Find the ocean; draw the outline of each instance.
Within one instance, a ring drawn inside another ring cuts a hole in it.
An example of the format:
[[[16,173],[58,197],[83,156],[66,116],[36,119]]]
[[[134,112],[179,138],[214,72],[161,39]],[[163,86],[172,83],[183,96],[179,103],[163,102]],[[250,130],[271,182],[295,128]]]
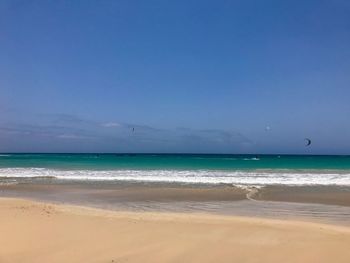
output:
[[[34,178],[45,178],[61,180],[81,181],[130,182],[200,184],[226,184],[240,186],[293,185],[299,186],[310,185],[321,185],[350,186],[350,156],[326,156],[304,155],[227,155],[205,154],[0,154],[0,182]]]

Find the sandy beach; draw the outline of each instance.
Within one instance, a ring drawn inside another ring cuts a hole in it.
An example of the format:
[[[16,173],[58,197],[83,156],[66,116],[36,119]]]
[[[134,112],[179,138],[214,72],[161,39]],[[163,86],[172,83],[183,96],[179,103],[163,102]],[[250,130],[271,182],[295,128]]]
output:
[[[116,212],[77,206],[52,204],[21,199],[0,198],[0,262],[4,263],[9,262],[319,262],[350,262],[350,227],[294,221],[199,214],[173,213]]]
[[[350,263],[350,1],[183,1],[26,1],[0,0],[0,263]]]

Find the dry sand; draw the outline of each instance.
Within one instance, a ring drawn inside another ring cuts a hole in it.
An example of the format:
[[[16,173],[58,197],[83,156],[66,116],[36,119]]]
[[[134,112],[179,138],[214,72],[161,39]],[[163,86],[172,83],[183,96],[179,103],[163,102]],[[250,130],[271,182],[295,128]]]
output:
[[[166,262],[294,262],[350,262],[350,228],[345,227],[312,223],[264,219],[194,214],[148,213],[137,212],[137,213],[116,212],[64,205],[55,205],[24,200],[2,198],[0,202],[0,262],[52,262]]]

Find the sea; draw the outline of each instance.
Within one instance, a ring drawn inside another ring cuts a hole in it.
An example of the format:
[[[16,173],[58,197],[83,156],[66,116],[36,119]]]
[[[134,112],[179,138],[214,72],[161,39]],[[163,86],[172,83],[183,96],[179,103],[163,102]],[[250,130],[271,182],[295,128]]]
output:
[[[321,185],[350,186],[350,156],[302,155],[242,155],[220,154],[102,154],[98,153],[88,154],[34,154],[30,153],[12,154],[2,153],[0,157],[0,182],[10,180],[14,181],[25,178],[49,178],[53,180],[88,181],[121,182],[173,183],[188,184],[227,184],[237,186],[252,186],[281,185],[301,186],[308,185]]]

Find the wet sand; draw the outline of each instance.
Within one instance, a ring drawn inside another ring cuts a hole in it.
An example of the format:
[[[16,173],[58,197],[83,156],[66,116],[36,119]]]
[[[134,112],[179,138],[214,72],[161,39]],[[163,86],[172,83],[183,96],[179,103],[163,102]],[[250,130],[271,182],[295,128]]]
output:
[[[66,197],[65,201],[69,201],[69,197],[76,197],[80,195],[88,199],[100,199],[106,202],[111,201],[138,202],[136,201],[167,201],[171,202],[182,201],[233,201],[246,199],[246,190],[238,188],[225,186],[220,187],[206,186],[177,185],[145,184],[119,184],[97,183],[87,184],[89,183],[66,183],[58,184],[36,183],[24,183],[18,184],[0,185],[0,194],[15,195],[19,195],[32,196],[46,198],[58,199],[62,198],[62,192]]]
[[[69,201],[70,196],[75,197],[81,195],[86,198],[90,197],[116,201],[165,201],[169,202],[184,201],[234,201],[250,199],[264,201],[272,201],[310,203],[333,205],[350,206],[350,187],[332,186],[278,186],[250,187],[246,186],[238,187],[231,185],[224,184],[220,185],[192,184],[187,184],[169,183],[165,184],[159,183],[134,183],[120,182],[116,183],[106,182],[82,182],[34,179],[26,180],[22,179],[15,183],[3,182],[0,181],[0,195],[11,196],[24,196],[41,198],[61,199],[63,193],[69,197],[63,201]]]
[[[330,186],[272,186],[268,186],[261,189],[255,196],[256,200],[275,201],[289,202],[308,203],[315,203],[320,204],[335,205],[350,206],[350,187]]]
[[[60,204],[72,204],[119,211],[175,212],[198,213],[196,212],[226,215],[232,215],[309,221],[328,222],[345,225],[350,225],[350,188],[330,187],[292,187],[268,186],[260,189],[256,188],[242,188],[225,185],[196,185],[123,183],[114,184],[99,182],[87,183],[65,182],[39,180],[35,182],[30,180],[15,184],[6,184],[0,185],[0,197],[7,197],[24,198]]]
[[[319,262],[350,262],[350,227],[344,227],[287,220],[278,220],[202,214],[145,212],[117,212],[88,208],[66,205],[61,205],[17,199],[0,198],[0,262],[134,262],[259,262],[263,263],[286,262]]]

